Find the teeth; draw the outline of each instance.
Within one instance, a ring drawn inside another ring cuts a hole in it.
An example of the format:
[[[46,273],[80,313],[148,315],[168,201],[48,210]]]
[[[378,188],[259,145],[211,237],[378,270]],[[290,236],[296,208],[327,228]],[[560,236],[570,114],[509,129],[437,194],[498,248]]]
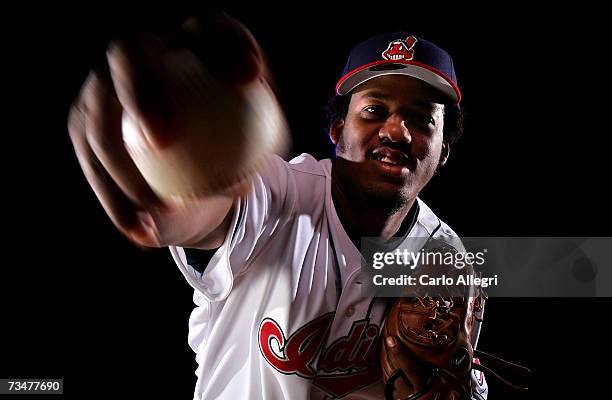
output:
[[[397,162],[396,162],[390,158],[386,156],[385,156],[380,159],[381,162],[388,163],[390,164],[397,165]]]

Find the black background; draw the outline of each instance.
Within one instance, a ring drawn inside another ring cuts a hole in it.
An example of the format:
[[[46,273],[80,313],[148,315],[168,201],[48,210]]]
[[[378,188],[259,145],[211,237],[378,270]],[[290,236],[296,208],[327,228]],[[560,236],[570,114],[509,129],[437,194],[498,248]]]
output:
[[[64,378],[67,398],[88,398],[97,393],[113,399],[121,392],[141,399],[158,394],[171,399],[191,399],[195,378],[195,357],[186,342],[192,292],[166,251],[144,251],[129,244],[111,225],[85,181],[74,156],[65,125],[68,109],[90,67],[100,61],[109,39],[126,28],[179,24],[188,14],[201,9],[172,3],[134,7],[97,3],[67,9],[32,7],[5,14],[3,30],[5,63],[3,153],[4,260],[0,276],[0,377]],[[488,8],[447,7],[440,4],[425,10],[409,4],[379,4],[340,6],[305,3],[223,7],[250,28],[268,56],[294,136],[294,154],[309,152],[322,159],[332,151],[325,133],[324,106],[333,89],[352,44],[376,34],[401,29],[413,31],[444,47],[453,55],[468,114],[466,135],[453,150],[449,164],[421,195],[426,202],[462,236],[609,236],[608,184],[609,108],[605,94],[598,10],[588,8],[535,10],[515,3]],[[479,347],[534,368],[531,395],[522,397],[502,392],[491,380],[491,398],[586,398],[607,386],[594,362],[607,364],[611,357],[604,324],[611,302],[607,299],[491,299]],[[232,57],[231,48],[221,57]]]

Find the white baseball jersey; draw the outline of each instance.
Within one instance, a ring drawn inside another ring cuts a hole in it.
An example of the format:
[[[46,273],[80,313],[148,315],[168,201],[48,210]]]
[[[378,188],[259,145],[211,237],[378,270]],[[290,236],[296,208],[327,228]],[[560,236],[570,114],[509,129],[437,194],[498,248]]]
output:
[[[375,343],[381,329],[387,299],[362,298],[360,272],[363,258],[340,223],[331,196],[331,160],[318,161],[308,154],[303,154],[288,163],[275,156],[255,178],[250,192],[236,201],[233,218],[224,243],[214,254],[203,274],[188,264],[184,248],[170,247],[174,259],[194,291],[195,308],[189,320],[189,344],[195,352],[198,365],[194,399],[373,399],[383,399],[379,352]],[[456,237],[455,233],[419,199],[419,211],[409,237]],[[487,397],[487,385],[481,372],[473,372],[475,398]]]

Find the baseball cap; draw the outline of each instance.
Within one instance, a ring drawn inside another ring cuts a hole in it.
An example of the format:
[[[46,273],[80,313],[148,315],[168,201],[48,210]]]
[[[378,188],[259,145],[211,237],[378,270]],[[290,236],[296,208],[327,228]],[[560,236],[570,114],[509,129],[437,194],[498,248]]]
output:
[[[374,37],[356,45],[351,51],[341,77],[336,86],[336,94],[345,95],[359,85],[378,76],[389,75],[407,75],[421,80],[429,84],[444,94],[451,103],[458,105],[461,100],[461,94],[457,84],[457,80],[451,56],[443,49],[426,40],[408,33],[399,31]]]

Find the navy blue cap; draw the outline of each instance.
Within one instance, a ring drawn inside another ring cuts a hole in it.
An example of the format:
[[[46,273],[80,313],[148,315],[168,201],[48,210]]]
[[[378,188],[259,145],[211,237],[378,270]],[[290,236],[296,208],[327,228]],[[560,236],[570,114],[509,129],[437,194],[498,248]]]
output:
[[[461,100],[461,94],[457,84],[457,80],[451,56],[444,50],[429,41],[404,32],[395,32],[374,37],[355,46],[351,52],[341,77],[336,86],[337,95],[345,95],[361,84],[376,77],[384,75],[408,75],[419,79],[431,85],[446,95],[450,102],[458,105]]]

